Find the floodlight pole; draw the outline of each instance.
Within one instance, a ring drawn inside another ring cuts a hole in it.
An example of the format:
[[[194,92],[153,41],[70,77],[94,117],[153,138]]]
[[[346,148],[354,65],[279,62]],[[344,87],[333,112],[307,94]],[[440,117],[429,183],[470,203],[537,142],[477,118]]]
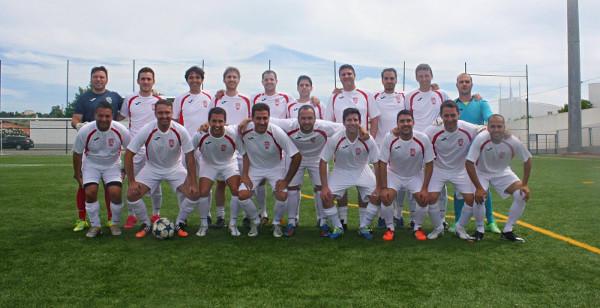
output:
[[[337,65],[335,60],[334,59],[333,65],[334,81],[334,89],[337,88]]]
[[[581,84],[580,61],[579,19],[578,12],[578,0],[567,0],[567,22],[568,44],[568,132],[568,147],[567,152],[572,153],[582,151],[582,142],[581,103]]]
[[[528,66],[526,63],[525,70],[526,91],[526,98],[525,96],[526,106],[526,121],[527,141],[527,147],[529,151],[530,149],[530,117],[529,106],[530,108],[529,101],[529,81]],[[520,96],[519,99],[520,101]]]
[[[467,73],[467,63],[465,60],[464,65],[464,73]]]
[[[403,72],[402,87],[403,93],[405,90],[405,84],[406,64],[404,60],[403,62]]]
[[[0,120],[0,155],[4,155],[3,150],[3,122],[4,121]],[[2,111],[2,88],[1,84],[2,68],[2,61],[0,58],[0,114]]]
[[[68,105],[69,101],[69,64],[70,64],[68,59],[67,58],[66,65],[66,95],[65,110]]]
[[[135,59],[133,59],[132,62],[132,93],[135,93],[135,79],[136,81],[135,74],[135,68],[136,64],[135,63]]]
[[[271,70],[271,61],[269,58],[268,63],[268,69]]]

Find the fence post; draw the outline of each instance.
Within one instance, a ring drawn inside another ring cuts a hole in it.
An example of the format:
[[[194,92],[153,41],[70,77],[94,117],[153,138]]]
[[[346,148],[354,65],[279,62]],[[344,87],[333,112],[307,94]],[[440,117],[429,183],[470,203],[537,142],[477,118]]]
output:
[[[68,121],[65,121],[65,154],[68,154]]]
[[[3,120],[0,120],[0,155],[4,155],[3,150],[3,133],[4,135],[3,126]]]
[[[592,146],[592,139],[593,141],[592,134],[592,127],[588,127],[588,131],[590,133],[588,133],[589,143],[590,149]]]
[[[553,154],[558,154],[558,129],[557,132],[555,135],[555,153]]]
[[[538,134],[535,134],[535,138],[536,150],[535,149],[536,154],[539,154],[539,149],[538,138]]]

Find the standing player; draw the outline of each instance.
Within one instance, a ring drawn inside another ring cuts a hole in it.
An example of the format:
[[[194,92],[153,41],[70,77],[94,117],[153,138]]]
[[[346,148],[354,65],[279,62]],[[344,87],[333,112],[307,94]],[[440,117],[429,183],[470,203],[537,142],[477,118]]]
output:
[[[417,240],[427,240],[421,228],[427,208],[428,200],[428,187],[432,175],[434,154],[432,145],[428,137],[424,134],[413,130],[413,117],[409,110],[401,110],[397,115],[397,128],[385,136],[381,150],[380,161],[381,199],[385,207],[390,207],[399,191],[407,191],[411,193],[418,204],[415,215],[414,233]],[[387,241],[394,240],[394,223],[386,225],[388,229],[382,238]],[[390,216],[385,219],[390,222]]]
[[[106,89],[106,85],[108,81],[108,76],[107,69],[103,66],[100,66],[91,68],[90,79],[90,83],[91,89],[82,94],[75,103],[75,109],[71,121],[71,126],[78,130],[88,122],[95,121],[95,113],[98,102],[104,100],[111,104],[113,111],[113,118],[116,119],[123,100],[119,94]],[[80,186],[77,191],[76,202],[79,218],[76,222],[73,231],[80,231],[87,227],[85,203],[85,193],[83,187]],[[105,189],[105,203],[107,210],[107,225],[111,224],[110,196]]]
[[[462,211],[469,209],[474,212],[478,224],[483,222],[484,208],[477,205],[473,209],[473,201],[475,188],[469,179],[464,166],[469,147],[478,131],[478,126],[459,120],[459,114],[458,107],[454,101],[448,99],[440,106],[440,112],[443,122],[443,126],[430,126],[425,132],[432,142],[434,152],[436,157],[432,176],[429,186],[429,213],[435,229],[428,235],[428,239],[434,239],[443,234],[444,228],[439,212],[439,204],[443,204],[444,200],[440,200],[440,194],[446,183],[453,183],[456,192],[461,193],[467,205]],[[462,239],[471,239],[464,229],[457,225],[456,234]]]
[[[137,135],[146,124],[155,121],[155,103],[162,98],[153,94],[153,87],[155,83],[155,75],[153,70],[148,67],[143,67],[138,71],[137,80],[139,87],[139,92],[125,97],[123,105],[121,107],[119,120],[129,118],[129,127],[130,133],[132,140]],[[157,189],[151,191],[152,209],[152,216],[151,221],[153,222],[160,218],[160,211],[162,200],[162,192],[159,184]],[[138,153],[134,158],[134,172],[137,174],[146,163],[145,147],[141,146]],[[124,227],[126,229],[132,229],[138,220],[132,212],[132,208],[127,208],[130,212]]]
[[[103,98],[102,101],[96,102],[95,121],[80,127],[73,148],[73,159],[74,177],[80,186],[85,189],[85,207],[91,223],[91,227],[86,234],[87,237],[95,237],[101,233],[101,227],[99,213],[100,207],[97,197],[100,181],[105,182],[105,187],[110,199],[109,206],[113,214],[110,229],[111,233],[116,236],[122,234],[119,225],[122,206],[121,191],[122,184],[120,162],[121,146],[126,147],[129,142],[129,134],[127,128],[121,124],[113,120],[113,107]]]
[[[280,225],[280,221],[287,206],[287,188],[297,171],[302,159],[301,155],[296,147],[281,128],[269,123],[269,106],[263,103],[258,103],[252,107],[252,121],[241,135],[242,145],[239,152],[244,156],[243,168],[239,193],[239,202],[246,212],[247,217],[251,220],[251,229],[248,236],[257,236],[257,225],[260,221],[257,214],[256,208],[251,199],[252,195],[261,182],[268,181],[272,188],[275,199],[273,227],[273,237],[279,237],[283,235]],[[292,159],[286,173],[284,154]]]
[[[316,119],[323,119],[324,115],[320,104],[315,104],[315,98],[310,96],[313,89],[312,80],[309,76],[302,75],[297,78],[297,89],[299,94],[299,98],[287,106],[287,118],[294,119],[298,118],[298,113],[301,107],[307,105],[312,106],[315,110]]]
[[[460,115],[460,119],[473,124],[484,125],[487,120],[492,114],[492,112],[488,102],[480,97],[479,95],[472,95],[472,89],[473,85],[472,78],[469,74],[462,73],[458,75],[456,85],[459,92],[459,97],[455,101],[459,107]],[[493,211],[491,193],[488,192],[485,202],[486,217],[487,221],[486,230],[495,233],[499,233],[501,232],[495,222]],[[455,194],[454,202],[455,220],[457,222],[460,218],[460,214],[464,205],[464,201]],[[454,231],[452,227],[450,231]]]
[[[371,221],[378,211],[379,200],[378,171],[377,167],[374,174],[368,164],[377,162],[379,154],[378,149],[372,137],[365,141],[359,138],[359,129],[361,125],[361,115],[359,110],[355,108],[347,108],[343,111],[342,118],[345,128],[330,138],[322,152],[319,166],[319,170],[322,187],[321,197],[323,200],[324,214],[331,222],[335,229],[328,235],[332,238],[339,238],[343,233],[343,226],[339,218],[337,210],[333,205],[333,199],[342,197],[348,187],[356,186],[363,201],[361,205],[359,235],[367,239],[372,239],[372,235],[368,227]],[[334,157],[334,166],[332,172],[328,175],[327,162]],[[368,202],[366,206],[362,205]]]
[[[207,122],[209,110],[210,111],[212,98],[210,94],[206,91],[202,90],[202,85],[205,72],[200,68],[196,66],[191,66],[185,73],[185,79],[189,86],[189,91],[175,98],[173,105],[173,119],[185,127],[189,134],[193,136],[201,125]]]
[[[491,184],[503,199],[513,195],[513,202],[509,212],[509,217],[501,234],[501,238],[515,242],[523,242],[524,240],[513,232],[513,227],[516,222],[523,214],[526,202],[529,200],[530,194],[528,183],[532,167],[531,154],[517,138],[507,133],[505,126],[505,118],[498,114],[494,114],[488,120],[487,131],[480,134],[475,138],[467,156],[466,169],[472,181],[476,187],[475,202],[481,207],[487,196]],[[510,168],[511,159],[516,156],[524,162],[523,180],[521,181]],[[479,240],[483,239],[484,227],[478,224],[475,239]],[[468,221],[468,213],[463,213],[457,227],[463,227]]]
[[[151,222],[148,216],[144,202],[142,198],[147,192],[157,190],[163,180],[168,181],[172,189],[176,192],[180,210],[190,212],[198,205],[198,190],[196,172],[196,162],[194,156],[194,148],[191,142],[189,135],[184,127],[172,120],[172,103],[160,98],[155,104],[155,121],[149,123],[142,128],[131,141],[127,148],[125,159],[125,167],[129,184],[127,196],[128,202],[142,223],[140,230],[136,234],[137,238],[145,237],[151,228]],[[145,147],[146,164],[137,174],[134,170],[134,156],[139,155],[141,147]],[[175,228],[180,237],[188,237],[183,224],[179,223]],[[182,153],[185,154],[187,170],[183,166],[181,161]]]

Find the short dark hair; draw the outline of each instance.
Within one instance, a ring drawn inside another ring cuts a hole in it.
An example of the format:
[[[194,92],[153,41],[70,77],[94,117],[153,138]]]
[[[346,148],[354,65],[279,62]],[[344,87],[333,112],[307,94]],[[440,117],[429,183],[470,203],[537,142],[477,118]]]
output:
[[[99,109],[110,109],[112,114],[113,109],[111,104],[107,101],[106,100],[102,100],[98,102],[95,109],[96,113]]]
[[[361,122],[361,116],[360,111],[356,108],[346,108],[343,112],[343,117],[342,117],[344,122],[349,115],[353,114],[357,114],[359,118],[359,122]]]
[[[311,86],[313,85],[312,80],[309,76],[305,75],[300,75],[297,80],[297,86],[299,86],[300,82],[303,80],[307,80]]]
[[[214,107],[210,109],[208,115],[208,120],[210,121],[212,115],[215,114],[222,114],[224,117],[225,122],[227,119],[226,114],[226,110],[220,107]]]
[[[277,80],[277,73],[275,71],[268,69],[270,70],[266,70],[262,73],[261,78],[262,79],[264,79],[266,74],[273,74],[276,80]]]
[[[106,68],[103,66],[95,66],[97,67],[93,67],[91,70],[90,76],[91,76],[95,73],[100,71],[104,72],[107,77],[108,77],[108,73]]]
[[[187,80],[190,74],[195,73],[197,74],[204,80],[205,73],[203,69],[197,66],[193,66],[186,70],[185,75],[185,79]]]
[[[349,64],[344,64],[340,66],[338,70],[338,75],[340,74],[342,70],[348,69],[352,70],[353,74],[356,75],[355,70],[353,66]]]
[[[487,121],[489,124],[490,119],[491,119],[495,117],[502,119],[503,122],[505,122],[505,120],[504,116],[503,116],[500,114],[492,114],[492,115],[488,117]]]
[[[398,122],[400,116],[403,115],[409,115],[414,121],[414,118],[413,113],[409,110],[405,109],[398,111],[396,122]]]
[[[429,71],[433,78],[433,73],[431,68],[430,65],[426,64],[419,64],[415,69],[415,75],[420,71]]]
[[[268,105],[264,103],[256,103],[252,108],[252,112],[251,114],[253,118],[255,114],[258,111],[267,111],[270,116],[270,109]]]
[[[226,75],[230,73],[231,72],[235,72],[238,76],[238,78],[241,78],[240,72],[238,68],[234,67],[227,67],[224,72],[223,75],[223,80],[225,79]]]
[[[441,115],[444,108],[453,108],[458,112],[456,113],[460,113],[460,112],[459,108],[455,101],[451,100],[447,100],[443,102],[440,107],[440,115]]]
[[[172,102],[168,100],[164,99],[160,98],[162,99],[160,99],[155,103],[155,107],[157,105],[164,105],[168,106],[172,108]]]
[[[382,80],[384,76],[384,73],[388,72],[392,72],[397,79],[397,71],[393,68],[386,68],[382,70],[381,75]]]
[[[313,106],[309,104],[306,104],[301,106],[298,111],[298,117],[299,117],[301,112],[305,110],[311,110],[316,117],[316,113],[315,110]]]
[[[144,67],[139,70],[137,75],[137,79],[139,79],[141,74],[144,73],[151,73],[153,77],[154,80],[155,76],[155,73],[153,69],[149,67]]]

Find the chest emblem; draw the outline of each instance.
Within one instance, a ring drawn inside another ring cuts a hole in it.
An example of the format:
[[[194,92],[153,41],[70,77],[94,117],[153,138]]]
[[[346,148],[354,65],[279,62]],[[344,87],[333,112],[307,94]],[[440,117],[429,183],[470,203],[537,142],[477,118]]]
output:
[[[173,139],[169,139],[169,147],[173,148],[175,145],[175,140]]]
[[[236,110],[240,110],[241,106],[242,105],[238,102],[235,103],[235,108]]]
[[[358,104],[359,98],[357,97],[352,97],[352,100],[354,104]]]
[[[458,139],[458,144],[459,146],[463,146],[464,144],[464,140],[465,139],[462,138]]]
[[[268,141],[264,141],[264,146],[265,150],[269,150],[270,146],[270,142]]]
[[[115,143],[115,139],[113,138],[109,138],[108,141],[108,145],[109,147],[113,147]]]
[[[222,144],[220,147],[221,151],[224,151],[222,152],[226,151],[227,147],[225,144]]]
[[[355,148],[355,152],[356,156],[360,156],[362,152],[361,148]]]
[[[413,157],[416,155],[416,150],[415,148],[411,148],[410,151],[410,156]]]

